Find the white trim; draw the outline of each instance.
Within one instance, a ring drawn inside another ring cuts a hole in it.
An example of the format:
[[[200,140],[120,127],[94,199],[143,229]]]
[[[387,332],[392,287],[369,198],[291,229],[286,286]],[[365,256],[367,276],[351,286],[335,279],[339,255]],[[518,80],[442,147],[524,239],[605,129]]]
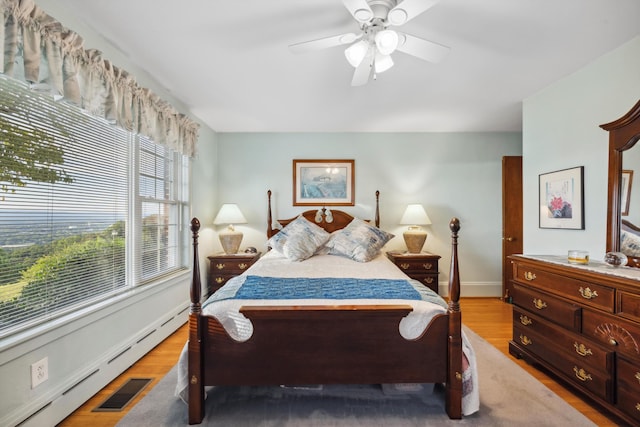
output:
[[[461,297],[496,297],[500,298],[502,293],[502,282],[461,282]],[[449,285],[448,282],[439,282],[439,294],[444,297],[448,295],[448,289]]]

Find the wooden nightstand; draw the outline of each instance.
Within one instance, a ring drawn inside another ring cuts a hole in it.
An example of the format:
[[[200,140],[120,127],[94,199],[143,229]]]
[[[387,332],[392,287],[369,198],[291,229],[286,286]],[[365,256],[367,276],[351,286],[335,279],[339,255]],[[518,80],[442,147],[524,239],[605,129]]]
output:
[[[413,279],[417,280],[437,293],[438,293],[438,261],[441,256],[425,252],[417,253],[411,253],[395,251],[386,252],[388,258],[392,261],[406,274]]]
[[[208,294],[210,295],[226,283],[230,279],[241,274],[259,259],[261,252],[256,253],[240,253],[228,255],[224,253],[208,256],[210,267],[208,285]]]

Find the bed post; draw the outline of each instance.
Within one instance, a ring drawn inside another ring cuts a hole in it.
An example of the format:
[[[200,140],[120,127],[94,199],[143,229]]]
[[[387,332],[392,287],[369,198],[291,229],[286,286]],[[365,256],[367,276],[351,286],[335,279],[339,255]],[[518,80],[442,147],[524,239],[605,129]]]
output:
[[[376,199],[375,218],[375,225],[378,229],[380,225],[379,206],[379,197],[380,193],[377,189],[375,193]]]
[[[267,220],[268,224],[267,227],[267,237],[270,238],[273,236],[272,221],[272,220],[271,197],[272,193],[270,189],[267,191],[268,199],[268,205]]]
[[[193,271],[190,292],[189,330],[188,353],[188,372],[189,384],[188,389],[189,411],[189,424],[198,424],[202,422],[204,415],[204,390],[202,370],[201,337],[202,332],[200,327],[201,303],[201,281],[199,267],[198,244],[198,234],[200,227],[200,223],[197,218],[193,218],[191,222],[191,226],[193,241]]]
[[[458,218],[452,218],[449,225],[451,232],[452,247],[449,280],[449,295],[448,312],[449,316],[448,359],[448,367],[446,389],[446,410],[450,418],[454,419],[458,419],[462,418],[462,348],[461,325],[461,314],[459,301],[460,295],[460,285],[457,248],[458,232],[460,228],[460,223]]]

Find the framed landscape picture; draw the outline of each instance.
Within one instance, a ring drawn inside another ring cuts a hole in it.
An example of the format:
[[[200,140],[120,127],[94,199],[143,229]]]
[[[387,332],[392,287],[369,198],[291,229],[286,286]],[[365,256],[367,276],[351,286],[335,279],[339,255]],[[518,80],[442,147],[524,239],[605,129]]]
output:
[[[584,168],[582,166],[539,175],[539,228],[584,229],[584,199],[583,178]]]
[[[329,160],[293,159],[293,206],[355,206],[354,160]]]

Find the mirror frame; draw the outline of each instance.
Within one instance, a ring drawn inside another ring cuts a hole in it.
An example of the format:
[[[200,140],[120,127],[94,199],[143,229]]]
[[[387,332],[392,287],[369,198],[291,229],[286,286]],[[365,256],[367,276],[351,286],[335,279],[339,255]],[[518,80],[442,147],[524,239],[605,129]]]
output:
[[[633,147],[640,138],[640,100],[624,116],[612,122],[600,125],[601,128],[609,132],[609,157],[607,213],[607,230],[606,251],[619,251],[620,247],[621,215],[621,186],[623,162],[623,152]],[[640,257],[629,257],[628,266],[640,267]]]

